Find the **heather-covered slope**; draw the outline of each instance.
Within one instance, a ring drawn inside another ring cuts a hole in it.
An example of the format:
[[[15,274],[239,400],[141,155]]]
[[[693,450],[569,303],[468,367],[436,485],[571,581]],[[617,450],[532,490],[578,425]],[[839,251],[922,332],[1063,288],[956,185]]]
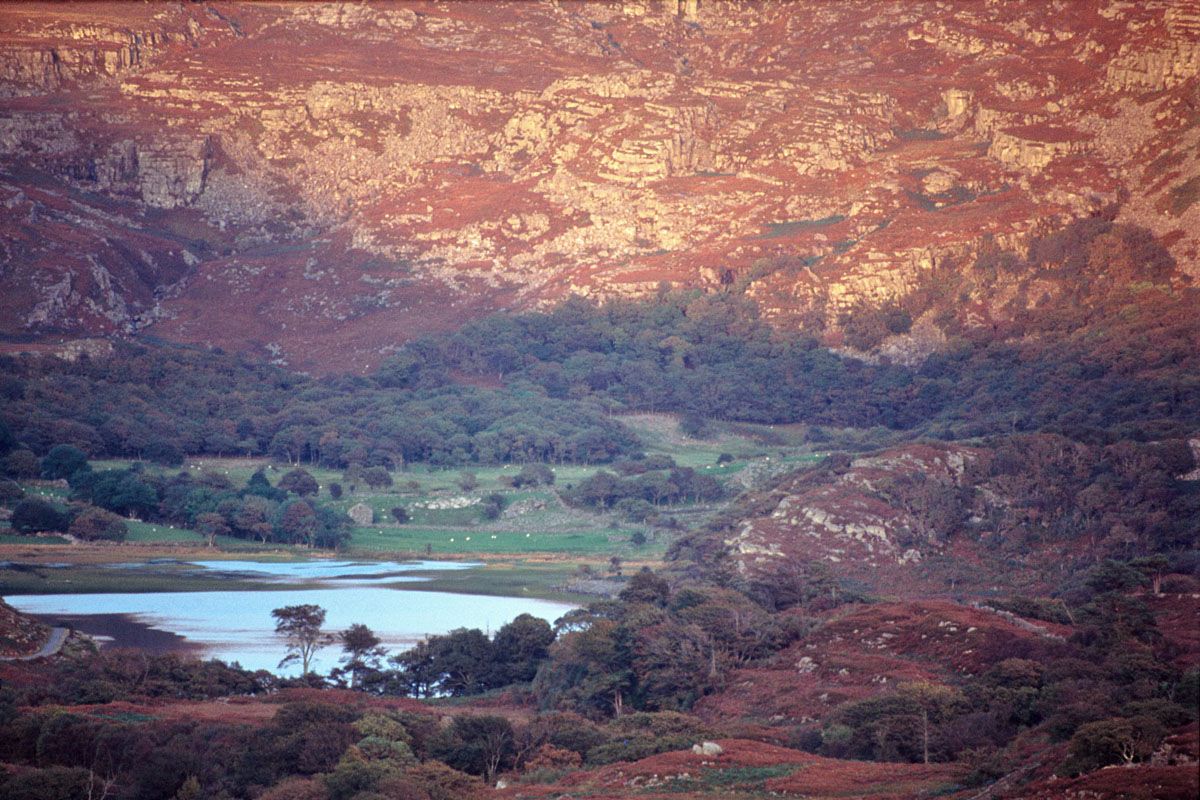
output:
[[[270,353],[304,369],[372,368],[388,346],[499,308],[526,307],[570,293],[609,297],[652,293],[661,281],[710,289],[737,286],[779,324],[822,328],[829,342],[840,342],[847,312],[899,303],[994,244],[1021,251],[1031,236],[1103,210],[1162,237],[1183,274],[1196,274],[1198,206],[1195,110],[1200,12],[1193,3],[1004,3],[741,4],[693,3],[169,5],[11,4],[0,8],[0,215],[4,333],[10,336],[152,331],[166,338]],[[915,357],[937,345],[943,327],[932,318],[917,326]]]
[[[1199,545],[1200,503],[1191,474],[1200,440],[1175,440],[1146,444],[1124,441],[1105,446],[1089,446],[1051,433],[994,437],[984,446],[912,444],[856,458],[838,454],[819,467],[801,469],[781,476],[767,489],[747,492],[704,529],[687,534],[675,547],[676,557],[716,566],[769,604],[785,607],[827,585],[836,597],[835,575],[884,596],[965,592],[971,594],[1019,590],[1046,595],[1101,559],[1187,551]]]

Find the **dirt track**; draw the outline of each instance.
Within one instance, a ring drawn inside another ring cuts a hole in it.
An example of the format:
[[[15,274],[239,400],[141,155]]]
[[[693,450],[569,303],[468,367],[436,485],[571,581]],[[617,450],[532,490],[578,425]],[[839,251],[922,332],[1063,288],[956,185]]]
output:
[[[57,654],[65,642],[70,632],[68,628],[56,627],[51,629],[50,635],[39,651],[33,654],[22,656],[0,657],[0,660],[9,661],[26,661],[51,656]]]

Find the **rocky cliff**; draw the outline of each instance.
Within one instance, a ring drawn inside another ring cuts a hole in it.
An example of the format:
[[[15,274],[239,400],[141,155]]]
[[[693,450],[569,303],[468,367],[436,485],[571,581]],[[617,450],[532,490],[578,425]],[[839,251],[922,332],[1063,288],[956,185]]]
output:
[[[62,4],[0,6],[0,332],[10,337],[153,332],[168,339],[272,353],[301,369],[370,369],[394,344],[498,308],[529,308],[572,293],[600,297],[644,295],[670,284],[741,290],[782,326],[810,325],[836,344],[845,311],[899,301],[917,291],[940,267],[997,246],[1020,250],[1032,236],[1101,211],[1154,231],[1172,251],[1182,280],[1200,273],[1200,128],[1197,124],[1200,5],[1194,2],[920,3],[905,2],[753,4],[674,0],[642,3]]]

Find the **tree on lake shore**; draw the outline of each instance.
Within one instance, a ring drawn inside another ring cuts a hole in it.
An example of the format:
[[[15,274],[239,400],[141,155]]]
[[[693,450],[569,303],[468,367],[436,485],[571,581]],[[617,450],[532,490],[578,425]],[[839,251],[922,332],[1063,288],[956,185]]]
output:
[[[341,661],[345,664],[344,671],[350,674],[350,688],[358,688],[364,673],[379,670],[380,659],[387,653],[380,645],[381,641],[367,625],[356,623],[338,634],[344,655]]]
[[[326,616],[326,610],[314,604],[303,604],[275,609],[271,613],[276,620],[275,633],[287,638],[288,655],[278,663],[280,668],[297,660],[302,663],[302,676],[309,673],[312,659],[316,651],[332,642],[332,637],[320,631]]]

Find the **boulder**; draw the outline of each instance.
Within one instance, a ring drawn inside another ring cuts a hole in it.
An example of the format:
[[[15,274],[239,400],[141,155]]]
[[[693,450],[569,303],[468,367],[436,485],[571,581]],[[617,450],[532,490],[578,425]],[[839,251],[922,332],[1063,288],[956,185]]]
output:
[[[364,503],[359,503],[349,509],[347,513],[350,518],[358,525],[369,525],[374,523],[374,514],[372,509]]]

